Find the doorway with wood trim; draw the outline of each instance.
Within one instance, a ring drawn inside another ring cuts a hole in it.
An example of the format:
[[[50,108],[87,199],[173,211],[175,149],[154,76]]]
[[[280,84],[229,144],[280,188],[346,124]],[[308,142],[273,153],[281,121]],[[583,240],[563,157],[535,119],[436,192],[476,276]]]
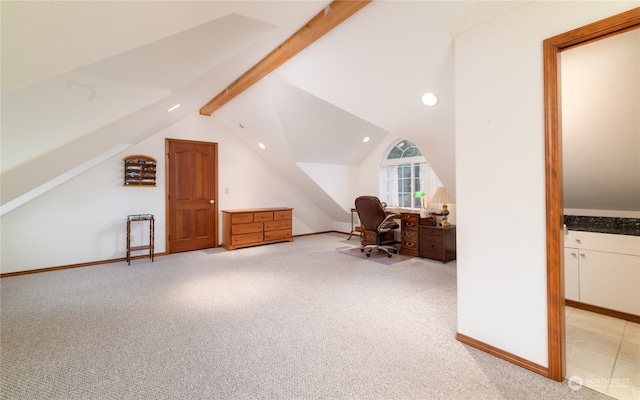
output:
[[[544,72],[545,145],[546,204],[547,216],[546,227],[547,259],[548,368],[548,377],[558,381],[563,381],[565,369],[565,338],[563,240],[563,225],[564,209],[563,198],[562,145],[560,124],[559,61],[559,53],[570,48],[631,30],[640,28],[640,7],[631,10],[547,39],[543,42]]]
[[[172,253],[204,249],[218,246],[218,222],[217,143],[204,142],[173,139],[165,139],[167,173],[166,196],[167,204],[166,208],[167,234],[166,240],[168,253]]]

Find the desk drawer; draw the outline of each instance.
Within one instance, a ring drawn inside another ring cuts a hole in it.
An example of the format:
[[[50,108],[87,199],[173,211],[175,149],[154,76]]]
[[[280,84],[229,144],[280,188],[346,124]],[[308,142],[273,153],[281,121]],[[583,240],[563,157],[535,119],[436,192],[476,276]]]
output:
[[[416,230],[418,229],[419,219],[419,215],[417,214],[403,214],[405,213],[401,214],[401,229],[404,230]]]
[[[363,245],[375,245],[377,242],[377,235],[375,231],[362,230],[361,243]],[[394,233],[395,232],[391,231],[384,234],[382,240],[382,244],[394,244],[395,242]]]
[[[440,229],[428,228],[423,227],[422,229],[421,227],[421,233],[423,237],[427,236],[431,236],[439,238],[442,238],[444,230]]]
[[[404,242],[418,243],[418,231],[416,230],[401,230],[401,235],[403,243]]]
[[[418,243],[415,241],[407,241],[403,240],[401,243],[401,249],[404,250],[413,250],[418,251]]]

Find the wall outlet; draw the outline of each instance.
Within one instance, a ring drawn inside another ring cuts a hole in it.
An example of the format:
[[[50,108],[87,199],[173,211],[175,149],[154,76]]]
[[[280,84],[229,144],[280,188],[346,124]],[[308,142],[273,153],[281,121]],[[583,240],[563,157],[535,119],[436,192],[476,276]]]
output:
[[[130,242],[135,242],[135,235],[130,235]]]

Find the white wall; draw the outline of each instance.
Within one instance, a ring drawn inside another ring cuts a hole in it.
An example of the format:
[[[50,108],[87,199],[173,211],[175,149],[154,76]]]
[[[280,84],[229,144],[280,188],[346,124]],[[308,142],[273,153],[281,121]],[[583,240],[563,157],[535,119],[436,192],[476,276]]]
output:
[[[458,332],[543,366],[547,366],[546,251],[544,157],[543,75],[542,44],[544,39],[638,6],[638,2],[556,2],[536,1],[456,37],[456,176],[458,299]]]
[[[165,252],[165,138],[218,142],[219,170],[219,209],[282,206],[294,207],[293,235],[333,230],[332,221],[306,199],[302,192],[285,181],[260,157],[232,134],[214,117],[205,117],[194,113],[65,183],[1,217],[1,272],[5,273],[121,258],[125,257],[126,215],[138,213],[153,213],[156,218],[156,253]],[[123,157],[133,154],[144,154],[158,159],[156,187],[123,187]],[[144,232],[135,232],[136,239],[142,239]]]
[[[560,54],[562,128],[564,206],[573,209],[595,209],[636,213],[640,212],[640,28],[565,51]]]

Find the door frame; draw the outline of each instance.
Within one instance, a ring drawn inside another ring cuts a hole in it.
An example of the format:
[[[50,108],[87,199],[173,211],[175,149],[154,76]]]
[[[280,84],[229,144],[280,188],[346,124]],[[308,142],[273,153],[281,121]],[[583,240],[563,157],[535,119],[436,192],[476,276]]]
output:
[[[166,254],[172,254],[171,244],[169,238],[170,232],[169,191],[170,186],[169,165],[169,146],[171,142],[182,142],[200,144],[214,145],[215,153],[215,170],[212,178],[214,189],[214,209],[215,217],[214,244],[213,248],[219,247],[219,210],[218,173],[219,166],[218,163],[218,143],[216,142],[199,141],[195,140],[169,138],[165,138],[165,221],[165,232]]]
[[[640,7],[622,13],[544,40],[543,45],[544,75],[545,154],[546,205],[547,281],[548,357],[548,377],[557,381],[564,380],[565,364],[565,322],[564,303],[563,224],[564,214],[563,193],[562,136],[560,124],[561,108],[559,85],[559,53],[570,48],[609,37],[635,29],[640,28]]]

